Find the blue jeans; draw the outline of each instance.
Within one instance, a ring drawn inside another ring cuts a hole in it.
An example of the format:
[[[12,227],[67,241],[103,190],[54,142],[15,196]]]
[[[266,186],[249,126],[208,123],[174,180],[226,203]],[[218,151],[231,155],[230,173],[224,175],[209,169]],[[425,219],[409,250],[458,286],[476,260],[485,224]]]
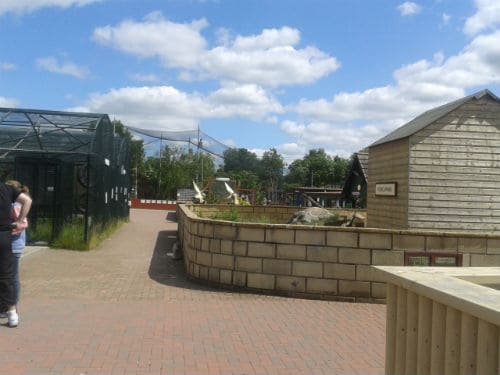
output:
[[[20,262],[22,254],[23,253],[13,253],[13,254],[15,258],[14,268],[15,278],[15,289],[16,305],[19,301],[21,288],[20,281]]]

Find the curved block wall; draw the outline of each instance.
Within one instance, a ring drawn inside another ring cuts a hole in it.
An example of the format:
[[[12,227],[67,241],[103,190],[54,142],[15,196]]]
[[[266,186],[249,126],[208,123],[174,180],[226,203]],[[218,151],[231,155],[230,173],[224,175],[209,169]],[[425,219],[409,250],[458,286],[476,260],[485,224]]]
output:
[[[191,205],[180,204],[177,211],[179,227],[179,244],[182,249],[186,271],[192,278],[229,288],[234,287],[263,292],[301,297],[355,301],[383,301],[387,292],[381,276],[371,265],[384,265],[403,266],[406,253],[456,254],[461,256],[463,266],[500,266],[500,236],[459,233],[445,233],[414,231],[404,231],[364,228],[316,227],[298,225],[239,223],[207,219],[196,215],[209,216],[206,212],[216,212],[229,206]],[[268,214],[274,209],[277,215],[289,215],[288,210],[295,212],[298,208],[282,207],[266,207]],[[242,209],[250,215],[251,207],[232,207],[232,209]]]

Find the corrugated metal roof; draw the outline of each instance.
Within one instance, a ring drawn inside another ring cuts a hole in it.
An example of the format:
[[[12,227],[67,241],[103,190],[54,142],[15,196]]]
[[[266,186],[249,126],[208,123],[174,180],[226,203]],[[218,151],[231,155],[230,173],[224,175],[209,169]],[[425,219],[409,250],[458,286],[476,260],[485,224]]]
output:
[[[469,101],[474,99],[478,100],[487,95],[497,101],[500,101],[498,97],[490,91],[485,89],[476,93],[457,100],[443,105],[427,111],[423,113],[404,125],[396,129],[392,132],[373,143],[368,147],[371,147],[393,141],[408,137],[424,128]]]

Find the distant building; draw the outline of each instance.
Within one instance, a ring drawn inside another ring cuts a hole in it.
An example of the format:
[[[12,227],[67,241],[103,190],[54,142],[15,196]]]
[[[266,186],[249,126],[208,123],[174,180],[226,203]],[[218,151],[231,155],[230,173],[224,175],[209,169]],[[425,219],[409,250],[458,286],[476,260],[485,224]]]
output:
[[[363,150],[354,154],[343,189],[342,194],[345,207],[354,208],[366,208],[366,207],[368,172],[368,150]]]
[[[500,231],[500,99],[487,89],[474,94],[430,110],[426,112],[369,146],[369,162],[370,182],[368,186],[367,217],[369,227],[422,229],[430,230],[489,231]]]
[[[293,196],[293,205],[296,206],[310,207],[313,206],[329,208],[330,207],[341,207],[342,195],[342,190],[338,188],[314,187],[300,187],[295,190]]]

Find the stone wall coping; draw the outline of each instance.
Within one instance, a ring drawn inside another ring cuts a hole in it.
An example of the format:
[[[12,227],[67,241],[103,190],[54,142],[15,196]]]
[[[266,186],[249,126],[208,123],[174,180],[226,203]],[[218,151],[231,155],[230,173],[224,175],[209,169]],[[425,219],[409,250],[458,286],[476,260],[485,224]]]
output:
[[[201,218],[192,211],[193,204],[178,204],[178,209],[183,211],[190,219],[196,222],[211,223],[219,225],[235,226],[252,228],[275,229],[290,229],[322,231],[354,232],[368,234],[372,233],[377,234],[390,234],[395,235],[420,236],[450,238],[470,238],[493,239],[500,239],[500,234],[496,234],[484,232],[485,233],[455,232],[448,232],[425,230],[411,230],[391,229],[373,228],[351,227],[312,226],[307,225],[285,224],[255,223],[235,222],[220,220],[216,220],[208,218]],[[203,205],[206,207],[229,207],[226,205]],[[291,208],[288,206],[261,206],[264,207],[286,207]],[[240,206],[243,208],[251,207],[253,206]],[[296,209],[300,209],[298,206]]]
[[[500,326],[500,291],[492,288],[483,286],[477,283],[487,284],[494,280],[500,285],[500,267],[458,267],[454,268],[436,267],[411,267],[389,266],[372,266],[379,272],[381,277],[387,282],[451,307],[494,324]]]

